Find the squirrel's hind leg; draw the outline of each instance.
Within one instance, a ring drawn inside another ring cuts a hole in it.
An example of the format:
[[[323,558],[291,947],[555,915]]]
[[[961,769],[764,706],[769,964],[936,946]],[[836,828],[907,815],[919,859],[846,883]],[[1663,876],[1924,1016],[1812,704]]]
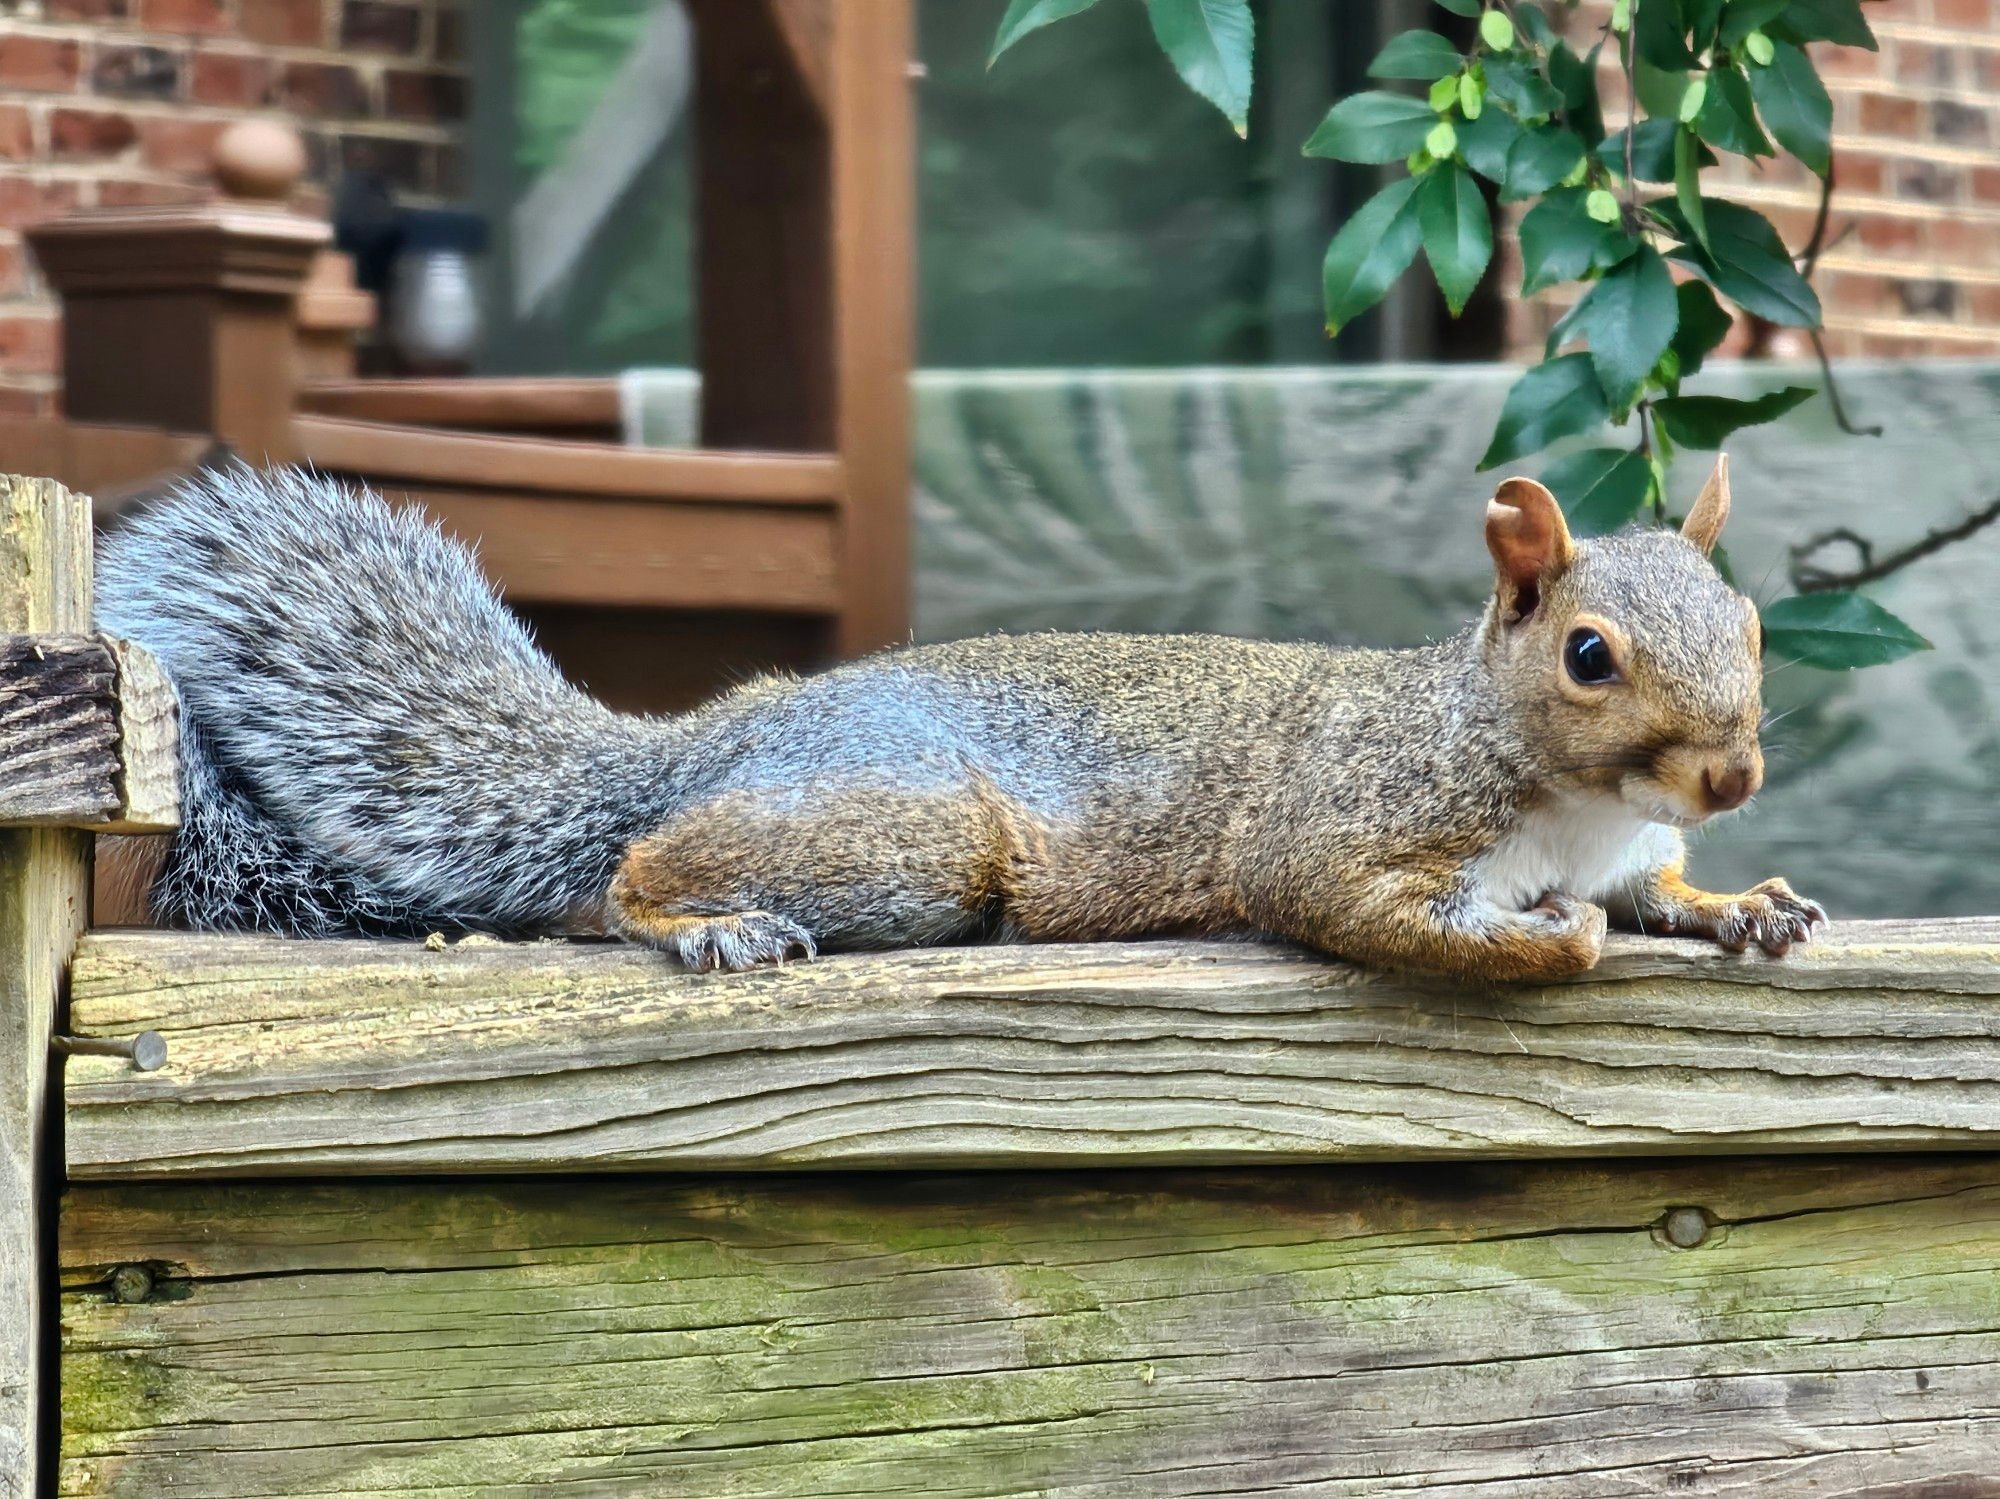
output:
[[[686,809],[626,851],[608,892],[609,922],[619,934],[670,953],[698,970],[737,970],[831,950],[868,950],[966,940],[999,928],[1018,862],[1020,816],[989,787],[937,792],[868,786],[836,792],[725,793]]]

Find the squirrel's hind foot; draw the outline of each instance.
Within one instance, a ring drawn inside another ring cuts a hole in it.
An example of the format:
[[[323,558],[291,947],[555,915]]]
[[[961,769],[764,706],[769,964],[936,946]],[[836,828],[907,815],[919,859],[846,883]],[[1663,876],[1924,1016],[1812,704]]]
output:
[[[756,910],[734,914],[710,915],[658,915],[627,926],[628,935],[679,958],[686,967],[697,972],[739,971],[817,956],[817,945],[810,933],[793,921],[771,912]]]

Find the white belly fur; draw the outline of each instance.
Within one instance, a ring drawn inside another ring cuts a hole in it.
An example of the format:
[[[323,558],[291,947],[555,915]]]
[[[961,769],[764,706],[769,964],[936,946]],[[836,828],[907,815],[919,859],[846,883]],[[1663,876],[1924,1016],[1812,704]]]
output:
[[[1551,891],[1594,900],[1624,888],[1637,874],[1670,861],[1673,830],[1644,820],[1614,796],[1533,809],[1493,846],[1472,860],[1467,869],[1477,889],[1503,910],[1526,910]]]

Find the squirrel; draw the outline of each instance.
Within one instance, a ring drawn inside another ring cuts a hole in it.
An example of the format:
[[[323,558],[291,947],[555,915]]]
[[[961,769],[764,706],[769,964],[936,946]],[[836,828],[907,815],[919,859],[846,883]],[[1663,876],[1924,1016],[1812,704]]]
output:
[[[681,717],[617,714],[566,681],[460,546],[419,513],[313,473],[234,468],[193,479],[106,539],[100,562],[100,627],[152,649],[182,698],[184,821],[149,891],[155,919],[202,929],[421,936],[444,928],[524,935],[607,929],[705,970],[739,970],[818,954],[985,940],[1100,940],[1175,935],[1276,935],[1360,964],[1479,980],[1546,981],[1591,968],[1610,924],[1783,954],[1827,919],[1780,878],[1722,896],[1683,879],[1683,832],[1747,802],[1762,784],[1759,613],[1709,561],[1731,501],[1721,460],[1683,525],[1573,541],[1551,492],[1527,478],[1504,479],[1484,513],[1496,587],[1479,620],[1447,641],[1387,652],[1189,635],[1033,634],[899,648],[804,677],[764,675]]]

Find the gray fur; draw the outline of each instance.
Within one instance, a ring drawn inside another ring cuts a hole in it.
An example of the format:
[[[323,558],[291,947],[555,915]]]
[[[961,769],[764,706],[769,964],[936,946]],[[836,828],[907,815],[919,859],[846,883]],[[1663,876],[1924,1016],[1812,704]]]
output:
[[[197,477],[107,539],[98,562],[98,619],[104,629],[144,644],[160,658],[183,700],[186,823],[154,891],[156,915],[198,928],[244,928],[310,935],[339,931],[398,933],[451,925],[518,932],[551,928],[597,906],[622,848],[658,816],[659,774],[675,729],[615,714],[567,684],[460,547],[422,517],[317,475],[236,467]]]

